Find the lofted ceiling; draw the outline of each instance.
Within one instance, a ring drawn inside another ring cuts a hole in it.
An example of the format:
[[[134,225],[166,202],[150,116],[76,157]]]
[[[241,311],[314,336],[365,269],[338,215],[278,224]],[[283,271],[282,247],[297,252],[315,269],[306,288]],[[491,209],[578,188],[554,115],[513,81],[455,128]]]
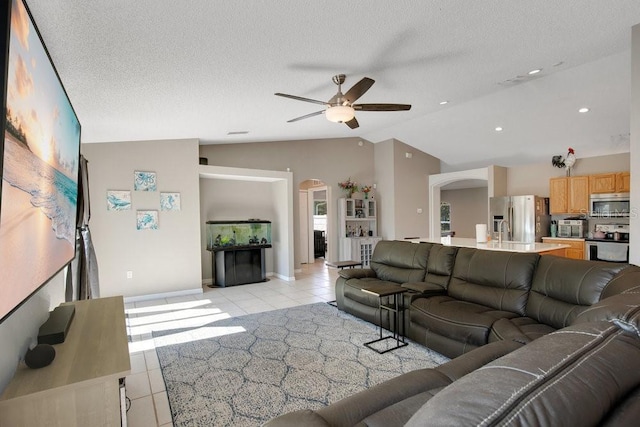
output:
[[[443,172],[490,165],[509,166],[547,160],[573,146],[578,158],[629,151],[630,77],[631,26],[640,23],[640,0],[484,0],[393,0],[258,1],[204,0],[179,1],[159,0],[27,0],[81,123],[83,143],[196,137],[204,144],[214,144],[349,137],[357,136],[375,143],[392,137],[443,160]],[[346,73],[345,91],[366,75],[377,81],[358,103],[409,103],[413,109],[400,112],[355,112],[361,127],[354,129],[328,121],[321,115],[289,124],[287,120],[319,110],[322,106],[274,96],[276,91],[326,101],[337,92],[331,76]],[[583,105],[591,109],[586,114],[576,112]],[[529,76],[528,71],[542,68],[541,72]]]

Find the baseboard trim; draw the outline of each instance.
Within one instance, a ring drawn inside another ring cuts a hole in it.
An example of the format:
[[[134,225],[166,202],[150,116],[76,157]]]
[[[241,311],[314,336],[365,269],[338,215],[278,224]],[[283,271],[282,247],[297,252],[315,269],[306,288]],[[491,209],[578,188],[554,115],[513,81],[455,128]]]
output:
[[[163,293],[151,294],[136,296],[128,297],[124,297],[124,303],[144,301],[162,298],[167,298],[183,296],[192,295],[199,295],[203,293],[202,288],[195,288],[186,290],[167,292]]]
[[[296,281],[295,276],[292,277],[279,274],[275,273],[273,275],[278,278],[282,280],[289,281]]]

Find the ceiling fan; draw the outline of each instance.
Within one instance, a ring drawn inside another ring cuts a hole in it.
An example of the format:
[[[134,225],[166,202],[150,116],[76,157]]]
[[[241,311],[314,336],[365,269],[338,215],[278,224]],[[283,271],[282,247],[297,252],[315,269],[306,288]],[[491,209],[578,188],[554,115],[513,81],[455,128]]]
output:
[[[326,102],[298,96],[280,93],[275,93],[275,95],[293,99],[301,101],[324,105],[325,109],[292,119],[286,122],[290,123],[322,114],[324,114],[329,121],[340,123],[344,123],[352,129],[358,128],[359,124],[355,116],[355,111],[395,111],[410,110],[412,105],[404,104],[390,104],[386,103],[366,104],[354,104],[354,102],[367,92],[375,82],[372,78],[365,77],[348,90],[346,94],[342,93],[341,86],[345,81],[346,77],[343,73],[333,76],[332,80],[338,87],[338,91],[330,100]]]

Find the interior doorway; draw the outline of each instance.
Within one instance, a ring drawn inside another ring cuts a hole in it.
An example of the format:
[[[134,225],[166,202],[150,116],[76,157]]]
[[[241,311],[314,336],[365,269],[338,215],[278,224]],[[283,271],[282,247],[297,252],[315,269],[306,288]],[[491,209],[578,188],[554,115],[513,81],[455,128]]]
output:
[[[330,219],[329,212],[331,212],[330,203],[330,199],[328,196],[329,189],[323,181],[316,179],[311,179],[301,182],[299,188],[299,193],[300,231],[301,263],[306,264],[311,264],[320,259],[326,260],[329,243],[329,228]]]

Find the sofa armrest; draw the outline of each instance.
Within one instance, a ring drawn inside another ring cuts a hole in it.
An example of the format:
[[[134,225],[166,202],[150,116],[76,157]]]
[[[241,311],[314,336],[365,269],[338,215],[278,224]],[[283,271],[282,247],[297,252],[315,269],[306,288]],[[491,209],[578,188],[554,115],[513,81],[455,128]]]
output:
[[[359,268],[357,269],[342,269],[338,271],[339,276],[344,278],[348,280],[354,278],[376,278],[376,273],[371,269],[365,269]]]
[[[427,296],[446,295],[447,292],[446,289],[439,285],[433,283],[421,282],[410,282],[404,283],[401,286],[408,289],[419,292],[422,295],[416,297]]]

